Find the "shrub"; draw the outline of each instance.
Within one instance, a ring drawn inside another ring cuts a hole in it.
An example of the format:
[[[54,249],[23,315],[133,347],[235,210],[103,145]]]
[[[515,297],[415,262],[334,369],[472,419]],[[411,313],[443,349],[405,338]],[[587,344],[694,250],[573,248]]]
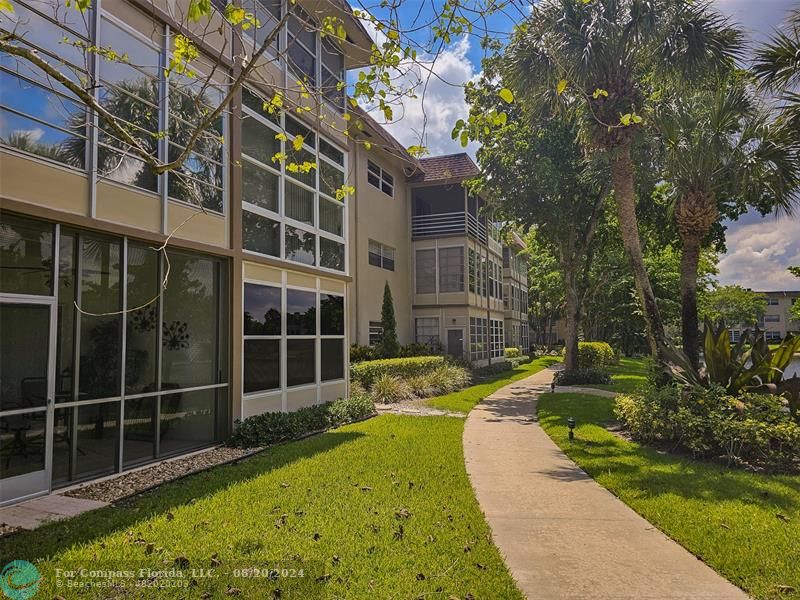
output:
[[[510,364],[511,368],[516,368],[521,365],[531,362],[532,358],[529,356],[523,355],[513,358],[507,359]]]
[[[417,357],[385,359],[366,361],[351,365],[350,372],[352,381],[359,383],[366,389],[370,389],[377,377],[385,373],[397,376],[405,379],[412,376],[429,373],[445,363],[445,358],[441,356],[423,356]]]
[[[369,392],[374,402],[386,404],[396,403],[410,398],[412,394],[407,383],[399,377],[388,373],[383,373],[376,378],[371,387]]]
[[[365,361],[374,360],[379,358],[377,350],[371,346],[364,346],[353,344],[350,348],[350,364]]]
[[[369,395],[355,391],[349,398],[303,408],[292,412],[271,412],[249,417],[242,421],[237,421],[229,445],[245,448],[270,445],[296,439],[306,434],[322,431],[331,427],[335,427],[376,414],[374,404]]]
[[[433,379],[433,373],[428,373],[409,377],[406,381],[408,387],[413,395],[419,398],[427,398],[437,394]]]
[[[612,383],[611,376],[606,370],[597,368],[578,368],[580,369],[567,371],[563,370],[556,373],[554,377],[554,382],[558,385],[566,386],[570,385],[591,384],[608,384]]]
[[[435,395],[443,395],[463,388],[469,385],[471,380],[470,372],[466,369],[460,366],[448,364],[444,364],[433,371],[430,375],[430,380],[431,386]]]
[[[621,394],[616,397],[614,412],[617,419],[626,425],[628,430],[634,438],[646,442],[661,440],[673,440],[677,434],[672,417],[677,409],[678,399],[675,387],[666,387],[658,388],[652,387],[647,394],[641,394],[629,395]]]
[[[648,388],[637,394],[617,396],[614,413],[635,438],[645,442],[661,441],[671,443],[701,457],[724,457],[728,462],[754,464],[764,468],[780,470],[795,470],[800,467],[800,425],[788,415],[781,399],[775,396],[762,394],[745,394],[735,398],[718,385],[707,389],[697,389],[682,393],[675,385],[658,388]]]
[[[609,344],[605,342],[579,342],[578,347],[578,369],[601,369],[610,366],[614,361],[615,356],[613,350]],[[564,348],[562,355],[566,352]]]
[[[473,373],[474,373],[480,376],[488,376],[510,370],[513,366],[509,360],[503,360],[498,362],[493,362],[489,365],[473,369]]]
[[[399,356],[407,358],[407,357],[428,356],[432,354],[432,349],[429,345],[421,343],[412,343],[400,348]]]
[[[506,347],[504,350],[504,354],[505,358],[510,359],[519,357],[522,353],[519,348],[511,347]]]

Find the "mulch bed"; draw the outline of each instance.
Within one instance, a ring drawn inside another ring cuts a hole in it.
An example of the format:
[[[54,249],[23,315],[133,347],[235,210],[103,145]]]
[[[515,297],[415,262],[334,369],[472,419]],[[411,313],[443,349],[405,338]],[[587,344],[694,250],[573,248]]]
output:
[[[113,503],[177,479],[223,464],[233,462],[260,452],[263,448],[254,448],[244,449],[221,446],[191,456],[164,461],[135,471],[125,472],[114,478],[84,485],[64,492],[65,496]]]

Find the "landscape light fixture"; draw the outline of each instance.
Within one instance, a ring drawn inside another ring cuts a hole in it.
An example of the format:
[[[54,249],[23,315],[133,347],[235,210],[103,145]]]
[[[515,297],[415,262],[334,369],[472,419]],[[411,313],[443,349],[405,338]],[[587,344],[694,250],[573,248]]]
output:
[[[567,419],[567,423],[569,430],[569,436],[568,436],[570,441],[574,440],[574,430],[576,423],[576,421],[574,417],[570,417]]]

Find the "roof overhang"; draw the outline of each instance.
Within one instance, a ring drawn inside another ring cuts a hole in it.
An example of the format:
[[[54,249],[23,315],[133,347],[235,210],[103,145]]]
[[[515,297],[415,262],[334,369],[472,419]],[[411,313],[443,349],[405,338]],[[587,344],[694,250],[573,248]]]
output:
[[[341,46],[345,56],[345,68],[348,70],[369,66],[374,41],[360,19],[354,16],[351,6],[345,0],[302,0],[301,4],[304,9],[312,14],[320,21],[329,16],[341,19],[347,35],[344,41],[338,40],[339,45]]]

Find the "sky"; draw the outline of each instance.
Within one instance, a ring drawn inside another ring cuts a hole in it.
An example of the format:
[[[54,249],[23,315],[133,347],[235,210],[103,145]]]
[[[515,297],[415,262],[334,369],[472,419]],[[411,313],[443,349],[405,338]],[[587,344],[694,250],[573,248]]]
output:
[[[481,74],[480,62],[483,52],[476,38],[465,37],[450,44],[439,56],[431,68],[435,76],[428,78],[427,90],[416,99],[404,99],[402,110],[395,110],[395,122],[385,127],[405,146],[420,144],[420,135],[424,130],[425,138],[422,142],[432,155],[465,151],[458,142],[451,139],[450,132],[457,119],[467,117],[468,110],[461,86]],[[723,284],[737,284],[756,290],[800,290],[800,280],[787,272],[786,267],[800,264],[800,216],[776,218],[773,214],[762,218],[758,213],[750,212],[734,223],[728,223],[727,240],[728,252],[719,259],[719,281]],[[718,8],[741,26],[753,42],[763,41],[782,23],[790,9],[800,5],[800,0],[712,0]],[[402,27],[430,13],[430,0],[407,0],[401,4],[399,16]],[[496,15],[489,20],[487,28],[497,32],[500,40],[523,15],[516,13],[509,15]],[[466,150],[474,157],[477,146],[472,143]]]

